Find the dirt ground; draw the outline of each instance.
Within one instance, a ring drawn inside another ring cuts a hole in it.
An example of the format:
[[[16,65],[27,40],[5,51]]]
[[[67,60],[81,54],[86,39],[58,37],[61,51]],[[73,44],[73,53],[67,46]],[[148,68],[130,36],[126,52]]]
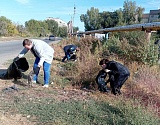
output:
[[[34,85],[33,88],[29,89],[29,87],[27,83],[27,79],[23,79],[23,78],[15,82],[13,79],[9,80],[0,79],[0,90],[2,94],[4,89],[11,87],[15,85],[18,88],[23,88],[23,89],[17,92],[15,90],[13,93],[15,96],[19,96],[23,94],[24,95],[29,97],[30,95],[32,98],[43,97],[48,97],[50,96],[56,100],[69,100],[74,98],[76,100],[85,100],[89,97],[91,92],[89,91],[82,90],[71,88],[73,87],[67,87],[64,89],[60,89],[55,86],[57,85],[50,85],[50,87],[46,89],[49,90],[53,90],[57,92],[59,94],[57,95],[51,95],[48,93],[41,93],[47,88],[43,88],[41,85],[37,84]],[[2,108],[4,107],[0,107],[0,121],[0,125],[14,125],[12,124],[21,125],[32,125],[36,124],[28,120],[30,116],[23,116],[22,114],[18,114],[7,112],[5,112]],[[3,69],[1,66],[0,71],[0,75],[2,75],[6,71],[8,67],[7,65],[3,65]],[[8,98],[13,98],[13,97],[12,93],[11,93],[7,92],[7,95],[4,96]],[[37,92],[34,90],[38,90],[39,93],[35,93]],[[0,101],[2,101],[4,100],[0,98]],[[27,74],[26,72],[25,74]]]
[[[20,114],[10,114],[3,111],[3,110],[4,109],[0,110],[0,125],[15,125],[13,124],[20,125],[33,125],[33,123],[32,123],[28,120],[26,119],[28,118],[24,117]],[[0,85],[1,83],[0,87],[0,91],[2,91],[4,89],[14,85],[15,84],[11,81],[13,80],[4,80],[0,79]]]
[[[23,86],[24,89],[21,90],[21,89],[17,92],[15,91],[11,92],[7,92],[5,96],[5,97],[9,98],[13,98],[13,93],[15,97],[16,96],[21,96],[22,94],[29,98],[33,98],[42,97],[44,98],[51,97],[58,101],[64,101],[72,99],[77,100],[86,100],[90,97],[92,92],[90,91],[76,89],[69,87],[64,88],[66,89],[60,89],[56,87],[53,85],[48,88],[47,89],[38,84],[34,85],[33,88],[30,89],[25,81],[21,80],[19,80],[16,82],[12,80],[4,80],[0,79],[0,83],[1,83],[0,87],[0,91],[5,90],[3,89],[8,88],[15,85],[17,88],[21,88]],[[2,108],[2,111],[0,106],[0,125],[14,125],[12,124],[21,125],[32,125],[37,124],[28,120],[30,116],[24,116],[21,114],[17,114],[9,112],[5,112]],[[46,93],[44,91],[46,89],[46,91],[52,91],[54,90],[59,95],[55,94],[57,95]],[[36,91],[34,90],[38,90],[38,92]],[[43,90],[44,93],[42,93]],[[0,99],[1,101],[1,97]]]

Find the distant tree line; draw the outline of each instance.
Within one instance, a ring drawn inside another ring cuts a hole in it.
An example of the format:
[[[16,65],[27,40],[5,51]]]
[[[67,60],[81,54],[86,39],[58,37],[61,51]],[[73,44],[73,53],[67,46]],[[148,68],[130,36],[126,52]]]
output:
[[[123,4],[123,8],[121,8],[112,12],[107,11],[99,12],[99,9],[97,8],[91,7],[90,10],[87,10],[86,14],[82,14],[80,17],[81,22],[84,22],[85,31],[89,31],[94,30],[108,28],[118,26],[122,26],[126,25],[137,24],[142,23],[143,15],[143,14],[145,10],[144,8],[137,6],[135,1],[126,0]],[[158,31],[157,33],[158,35],[156,36],[160,38],[160,31]],[[158,17],[159,19],[154,21],[156,21],[156,22],[160,21],[160,16]]]
[[[122,10],[121,8],[112,12],[107,11],[99,12],[99,9],[92,7],[91,8],[89,11],[88,9],[86,14],[82,14],[80,17],[81,22],[84,22],[85,29],[86,31],[95,30],[102,28],[107,28],[117,26],[128,25],[136,23],[141,23],[142,19],[142,16],[145,9],[140,7],[138,7],[136,6],[136,2],[128,1],[129,0],[125,1],[124,2]]]
[[[54,36],[65,37],[67,36],[67,27],[58,27],[58,23],[56,21],[52,20],[39,21],[37,20],[32,19],[28,21],[25,22],[25,26],[17,24],[13,24],[12,21],[3,16],[1,16],[0,19],[0,36],[7,36],[5,37],[12,36],[23,36],[21,37],[26,36],[47,36],[51,34],[56,35]]]
[[[101,12],[100,13],[98,8],[91,7],[90,10],[87,10],[86,14],[82,14],[80,17],[81,22],[84,22],[85,31],[98,30],[96,29],[108,28],[118,26],[128,25],[137,23],[141,23],[142,19],[142,16],[145,9],[141,7],[136,6],[136,2],[131,2],[133,1],[126,0],[125,2],[124,0],[123,8],[118,9],[113,12],[105,11]],[[12,21],[3,16],[1,16],[0,19],[0,36],[26,36],[46,36],[52,34],[56,36],[62,37],[66,37],[67,35],[67,27],[59,27],[57,22],[53,20],[48,20],[40,21],[32,19],[28,21],[25,22],[25,26],[17,24],[13,24]],[[78,31],[79,28],[78,27],[74,27],[73,30],[74,32]],[[160,32],[157,32],[157,34],[160,34]]]

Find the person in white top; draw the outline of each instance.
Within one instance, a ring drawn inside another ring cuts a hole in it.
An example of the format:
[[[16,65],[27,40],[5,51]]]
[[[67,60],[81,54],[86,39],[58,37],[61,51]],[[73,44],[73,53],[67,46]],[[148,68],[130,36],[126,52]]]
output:
[[[40,68],[43,67],[44,75],[44,85],[42,86],[47,87],[48,87],[49,83],[50,75],[50,71],[51,65],[53,58],[54,54],[54,50],[50,45],[45,42],[41,40],[35,39],[24,39],[23,42],[24,49],[22,50],[16,58],[17,59],[22,57],[30,50],[35,57],[35,61],[33,67],[34,74],[36,74],[33,78],[33,82],[36,83],[38,79],[38,76]]]

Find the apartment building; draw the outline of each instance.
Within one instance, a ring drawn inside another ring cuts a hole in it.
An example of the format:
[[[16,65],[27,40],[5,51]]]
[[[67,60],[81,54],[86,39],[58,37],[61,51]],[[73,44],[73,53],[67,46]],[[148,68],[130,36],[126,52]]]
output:
[[[64,21],[58,18],[48,17],[47,20],[53,20],[57,22],[59,27],[67,27],[67,23]]]
[[[150,10],[150,12],[148,13],[143,14],[142,19],[142,23],[148,23],[155,22],[159,22],[160,20],[160,9],[156,10]]]
[[[156,10],[150,10],[149,19],[149,24],[151,22],[155,22],[160,21],[160,9]]]

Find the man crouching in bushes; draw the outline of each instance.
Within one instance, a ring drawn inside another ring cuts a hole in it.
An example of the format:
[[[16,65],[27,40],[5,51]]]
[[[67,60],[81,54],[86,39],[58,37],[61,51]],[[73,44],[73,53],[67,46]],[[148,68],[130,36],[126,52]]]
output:
[[[76,61],[77,58],[76,53],[80,50],[76,45],[70,44],[72,45],[66,45],[63,49],[65,53],[65,55],[62,60],[62,62],[64,62],[66,58],[68,61],[71,60]]]
[[[98,84],[99,88],[105,88],[103,89],[98,89],[101,91],[106,91],[106,88],[108,92],[108,89],[106,87],[107,82],[111,82],[110,83],[111,90],[114,95],[121,94],[121,91],[120,90],[122,86],[129,77],[130,76],[130,72],[129,72],[128,68],[121,64],[115,61],[110,61],[107,59],[103,59],[99,62],[100,63],[98,64],[102,66],[102,70],[99,73],[96,78],[96,80]],[[107,74],[109,75],[109,78],[106,83],[105,81],[105,77],[107,76]],[[103,85],[102,82],[98,82],[101,81],[103,81],[99,79],[102,78],[104,79]]]

